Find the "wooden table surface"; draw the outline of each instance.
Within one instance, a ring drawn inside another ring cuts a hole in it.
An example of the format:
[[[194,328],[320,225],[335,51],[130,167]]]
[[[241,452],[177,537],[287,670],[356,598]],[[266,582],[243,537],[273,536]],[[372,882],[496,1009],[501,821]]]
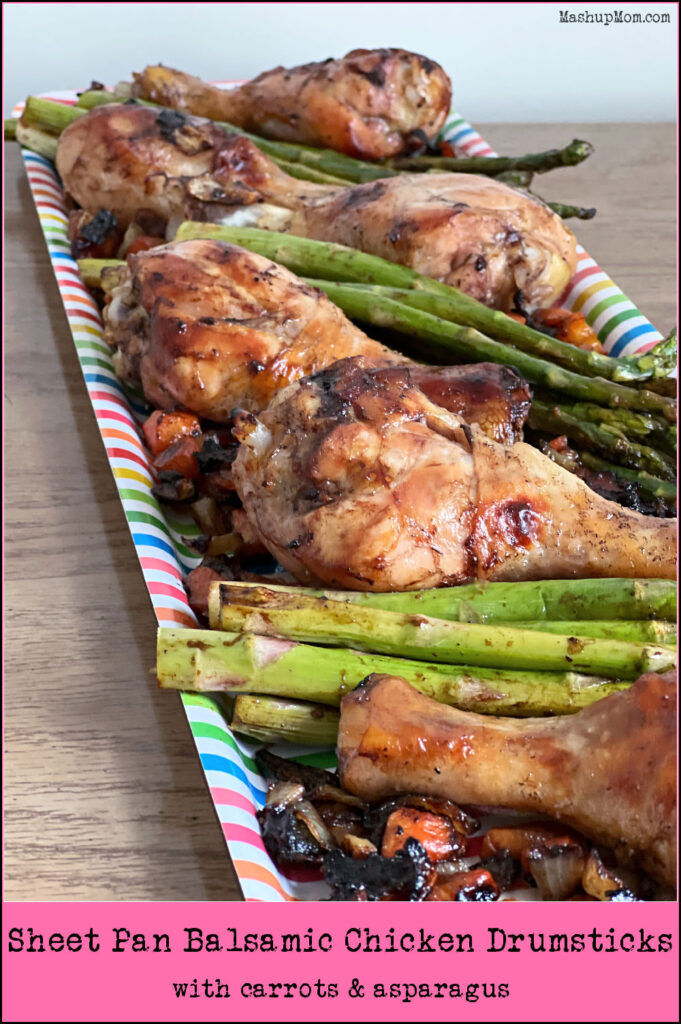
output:
[[[155,620],[95,422],[16,146],[6,143],[5,390],[6,669],[5,898],[11,900],[233,900],[241,897],[177,694],[158,692],[153,679]],[[562,144],[574,137],[591,139],[597,152],[585,165],[552,173],[534,184],[544,198],[598,207],[597,219],[576,225],[580,242],[662,332],[675,324],[675,130],[673,125],[616,125],[486,125],[480,130],[499,152],[527,152]]]

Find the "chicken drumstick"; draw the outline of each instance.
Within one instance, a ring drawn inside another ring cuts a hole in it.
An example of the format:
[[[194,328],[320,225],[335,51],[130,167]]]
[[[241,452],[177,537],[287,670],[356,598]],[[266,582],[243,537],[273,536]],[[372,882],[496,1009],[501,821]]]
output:
[[[484,579],[504,581],[577,577],[675,577],[676,521],[644,517],[600,497],[576,477],[527,444],[500,445],[431,401],[411,382],[409,366],[371,368],[359,357],[344,360],[281,391],[259,417],[243,414],[233,432],[242,445],[232,468],[240,499],[266,547],[300,580],[346,589],[385,591],[419,589]]]
[[[335,149],[361,159],[382,159],[409,152],[435,140],[450,110],[452,84],[443,69],[435,62],[406,50],[388,48],[373,50],[355,49],[340,59],[311,63],[288,69],[277,67],[234,89],[223,90],[181,72],[161,66],[149,66],[134,77],[133,95],[201,116],[227,121],[240,127],[276,139]]]

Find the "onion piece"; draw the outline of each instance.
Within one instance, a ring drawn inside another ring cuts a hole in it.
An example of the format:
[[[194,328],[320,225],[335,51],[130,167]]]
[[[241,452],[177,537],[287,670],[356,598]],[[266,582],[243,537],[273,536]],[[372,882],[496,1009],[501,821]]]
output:
[[[296,803],[302,799],[304,795],[304,788],[300,783],[286,782],[278,782],[269,789],[266,798],[266,806],[276,811],[280,811]]]

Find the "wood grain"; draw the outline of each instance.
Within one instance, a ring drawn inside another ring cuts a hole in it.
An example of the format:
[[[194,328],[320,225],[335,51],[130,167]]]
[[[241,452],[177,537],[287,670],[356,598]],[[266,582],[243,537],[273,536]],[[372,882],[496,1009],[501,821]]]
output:
[[[155,620],[97,429],[17,149],[6,144],[5,399],[6,658],[5,899],[12,900],[231,900],[241,897],[179,699],[156,689],[153,676]],[[480,129],[499,152],[526,152],[561,144],[576,136],[593,141],[597,152],[586,164],[536,179],[535,189],[545,198],[599,207],[596,220],[575,226],[581,242],[661,331],[675,323],[675,131],[673,125],[488,125]]]

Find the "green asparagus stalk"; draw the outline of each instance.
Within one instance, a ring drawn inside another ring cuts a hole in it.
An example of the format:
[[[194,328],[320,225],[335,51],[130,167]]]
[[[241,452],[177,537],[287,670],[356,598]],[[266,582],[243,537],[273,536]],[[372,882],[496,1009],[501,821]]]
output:
[[[503,312],[491,309],[452,287],[390,261],[337,244],[254,228],[231,227],[190,221],[182,223],[176,235],[177,240],[207,237],[219,239],[247,248],[282,264],[301,276],[327,279],[334,282],[348,282],[411,290],[436,295],[447,302],[447,319],[452,318],[459,324],[476,328],[482,332],[529,352],[537,351],[536,346],[545,346],[547,339],[555,345],[547,350],[569,358],[568,348],[587,357],[596,356],[600,358],[586,360],[578,356],[580,371],[621,381],[633,379],[629,367],[622,373],[618,360],[595,353],[587,353],[551,338],[516,321]],[[668,419],[675,423],[675,403],[661,396],[650,397],[641,405],[627,405],[627,399],[619,389],[606,404],[665,411]]]
[[[497,668],[554,671],[569,669],[583,673],[622,679],[635,679],[645,671],[664,671],[675,666],[675,651],[662,645],[646,645],[582,637],[568,637],[496,625],[486,625],[455,622],[420,615],[416,616],[311,597],[294,596],[262,586],[256,591],[235,585],[220,591],[221,605],[216,616],[214,603],[209,606],[211,628],[234,632],[246,632],[303,642],[345,647],[418,660]]]
[[[583,466],[598,472],[605,471],[624,481],[630,482],[635,485],[643,498],[652,499],[660,499],[666,502],[675,502],[677,497],[677,488],[675,483],[657,478],[643,471],[630,469],[609,462],[589,452],[575,448],[571,449],[572,454],[558,450],[547,444],[543,444],[539,446],[543,453],[558,465],[574,474],[577,470],[574,460],[575,453]]]
[[[616,640],[634,643],[646,643],[672,645],[677,641],[677,628],[675,623],[656,620],[638,620],[536,621],[521,621],[513,622],[514,628],[571,636],[577,636]]]
[[[208,630],[159,628],[157,647],[157,674],[160,687],[191,691],[263,694],[339,706],[342,698],[372,672],[399,675],[420,691],[441,703],[484,714],[530,717],[571,713],[627,686],[624,682],[572,672],[528,672],[465,666],[458,667],[364,653],[360,651],[313,646],[245,633],[227,633]]]
[[[542,200],[550,209],[563,219],[568,219],[591,220],[597,215],[597,208],[586,208],[575,205],[552,201],[548,201]]]
[[[429,343],[438,352],[452,353],[458,360],[466,362],[485,360],[515,367],[528,381],[568,395],[573,398],[612,406],[640,410],[661,411],[668,419],[675,415],[675,404],[664,398],[647,391],[625,387],[604,378],[583,376],[495,341],[473,328],[460,326],[418,309],[362,289],[329,281],[316,280],[315,284],[350,317],[380,328],[387,328]]]
[[[15,137],[18,143],[52,162],[56,161],[57,143],[57,139],[42,130],[27,126],[20,121],[16,125]]]
[[[656,443],[663,436],[669,443],[674,443],[676,439],[674,427],[661,417],[652,414],[623,409],[611,409],[589,403],[577,403],[569,406],[561,402],[561,408],[572,417],[582,421],[609,426],[620,431],[630,437],[650,440],[654,434]],[[558,400],[554,396],[539,393],[538,397],[553,406]]]
[[[91,109],[97,106],[110,104],[117,102],[123,102],[128,98],[106,90],[87,90],[78,96],[76,106]]]
[[[483,307],[486,313],[477,310],[478,303],[453,288],[448,288],[449,294],[443,294],[440,288],[436,293],[420,288],[390,288],[383,286],[356,283],[351,285],[356,289],[367,290],[379,299],[387,298],[423,311],[447,321],[480,330],[492,337],[514,345],[521,351],[557,363],[578,374],[588,376],[601,376],[612,381],[618,371],[618,360],[600,353],[582,349],[519,323],[503,313],[498,313],[494,319],[487,314],[496,312]],[[483,321],[491,328],[486,330],[480,326]],[[506,331],[502,335],[502,324]]]
[[[665,454],[639,442],[626,437],[621,431],[608,424],[598,424],[586,421],[572,415],[567,408],[545,402],[535,397],[532,402],[527,422],[530,428],[574,439],[578,444],[593,450],[598,454],[608,456],[630,468],[643,470],[664,480],[673,481],[676,475],[674,462]]]
[[[645,385],[648,389],[666,397],[675,399],[677,397],[678,383],[676,377],[659,377],[657,378],[645,378]]]
[[[84,284],[91,288],[103,288],[106,292],[107,288],[114,287],[117,282],[116,276],[106,272],[121,269],[126,266],[126,261],[115,259],[103,259],[85,258],[78,261],[79,272]]]
[[[587,451],[578,451],[579,456],[582,462],[586,467],[598,471],[602,470],[612,472],[623,479],[628,480],[638,485],[642,492],[654,498],[660,498],[667,501],[675,501],[677,497],[677,488],[676,483],[660,479],[642,471],[636,471],[615,465]]]
[[[4,119],[4,141],[12,141],[16,139],[16,128],[18,121],[12,118]]]
[[[286,742],[308,746],[335,746],[339,723],[339,712],[335,709],[316,704],[275,697],[241,694],[236,697],[230,725],[233,731],[264,743]]]
[[[677,328],[675,327],[669,335],[647,352],[621,358],[620,362],[629,368],[642,379],[652,376],[654,378],[667,378],[677,366],[678,361]]]
[[[575,139],[565,147],[517,157],[446,157],[430,155],[394,158],[385,162],[384,166],[400,170],[415,171],[422,171],[430,169],[497,176],[510,171],[529,171],[533,173],[543,173],[561,167],[573,166],[582,162],[592,154],[593,146],[588,142]]]
[[[348,181],[316,168],[308,166],[301,162],[289,161],[281,158],[277,158],[276,163],[280,168],[294,178],[314,182],[320,184],[332,185],[340,187],[347,187]]]
[[[408,614],[423,615],[454,621],[489,623],[513,623],[517,621],[624,620],[659,620],[676,621],[677,611],[676,584],[673,580],[604,578],[490,583],[483,582],[418,591],[379,593],[355,591],[324,590],[267,584],[267,592],[280,591],[288,595],[323,598]],[[246,587],[258,592],[262,584],[253,583],[217,581],[210,588],[209,615],[217,621],[222,603],[229,602],[230,589],[236,585],[242,594]]]
[[[76,119],[86,114],[87,110],[81,107],[69,105],[34,96],[29,96],[21,116],[21,123],[56,136],[60,135],[63,130]]]
[[[531,186],[534,175],[532,171],[522,170],[513,170],[500,173],[496,175],[496,180],[500,181],[513,187],[526,190]],[[436,174],[438,169],[433,169]]]

